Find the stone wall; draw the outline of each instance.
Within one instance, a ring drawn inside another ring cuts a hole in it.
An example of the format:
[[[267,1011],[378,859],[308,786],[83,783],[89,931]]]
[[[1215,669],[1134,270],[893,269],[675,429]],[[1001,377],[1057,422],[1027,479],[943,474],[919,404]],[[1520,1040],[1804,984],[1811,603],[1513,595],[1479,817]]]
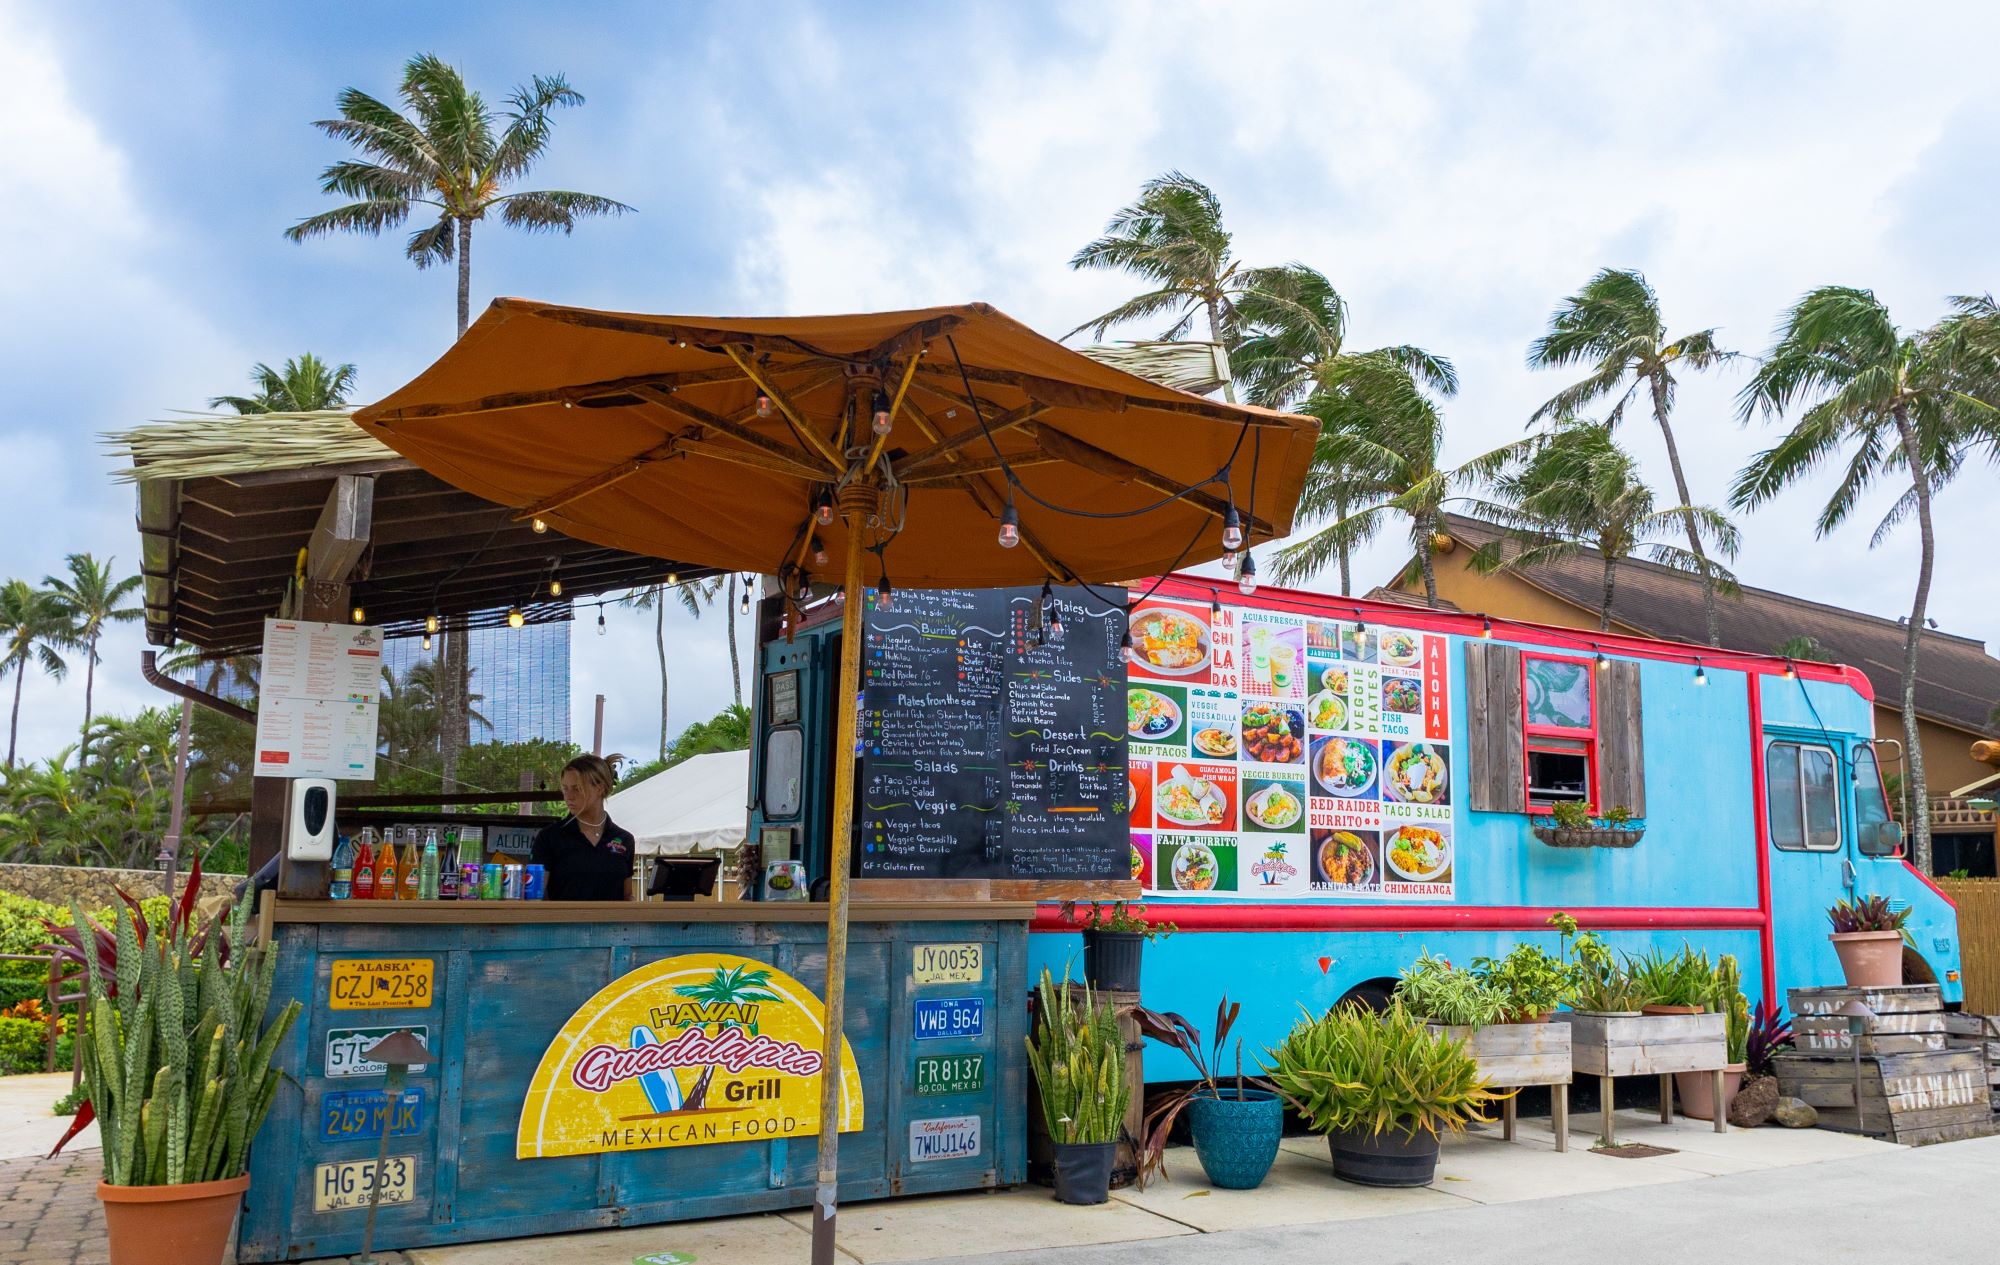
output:
[[[99,909],[116,901],[116,889],[120,888],[137,899],[162,894],[161,875],[159,871],[15,864],[0,864],[0,890],[68,907],[72,900],[80,900],[86,909]],[[243,876],[231,874],[203,874],[201,897],[228,896]],[[177,891],[185,887],[185,874],[177,881]]]

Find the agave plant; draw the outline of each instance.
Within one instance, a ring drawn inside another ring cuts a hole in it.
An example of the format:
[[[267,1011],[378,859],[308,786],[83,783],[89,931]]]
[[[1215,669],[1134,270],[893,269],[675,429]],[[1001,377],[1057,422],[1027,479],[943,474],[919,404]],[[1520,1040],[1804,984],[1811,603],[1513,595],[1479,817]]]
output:
[[[1067,973],[1059,989],[1045,967],[1040,981],[1037,1030],[1026,1039],[1030,1065],[1037,1081],[1049,1135],[1058,1144],[1116,1142],[1130,1097],[1124,1066],[1124,1042],[1111,1004],[1098,1002],[1088,983],[1081,985],[1081,997],[1072,989]]]
[[[1625,972],[1643,999],[1641,1004],[1694,1007],[1707,1011],[1713,1004],[1715,968],[1705,953],[1684,943],[1681,950],[1671,955],[1657,949],[1641,956],[1626,956]]]
[[[1722,954],[1719,959],[1713,978],[1713,989],[1709,1005],[1711,1009],[1726,1016],[1727,1061],[1732,1064],[1746,1064],[1751,1021],[1748,999],[1741,989],[1740,967],[1734,955]]]
[[[1376,1137],[1393,1131],[1406,1137],[1462,1131],[1468,1123],[1488,1120],[1483,1108],[1508,1096],[1487,1088],[1464,1041],[1438,1033],[1399,1001],[1380,1014],[1350,1002],[1318,1018],[1306,1015],[1277,1047],[1269,1051],[1268,1077],[1283,1098],[1319,1133],[1357,1132]]]

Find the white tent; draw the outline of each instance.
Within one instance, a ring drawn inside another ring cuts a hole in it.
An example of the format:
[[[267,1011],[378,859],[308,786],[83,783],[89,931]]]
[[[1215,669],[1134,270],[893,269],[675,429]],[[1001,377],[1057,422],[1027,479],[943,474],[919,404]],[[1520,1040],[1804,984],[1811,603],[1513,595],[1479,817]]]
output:
[[[746,836],[749,765],[748,750],[699,755],[614,793],[606,799],[606,809],[615,823],[634,834],[639,855],[683,855],[695,852],[724,852],[740,847]]]

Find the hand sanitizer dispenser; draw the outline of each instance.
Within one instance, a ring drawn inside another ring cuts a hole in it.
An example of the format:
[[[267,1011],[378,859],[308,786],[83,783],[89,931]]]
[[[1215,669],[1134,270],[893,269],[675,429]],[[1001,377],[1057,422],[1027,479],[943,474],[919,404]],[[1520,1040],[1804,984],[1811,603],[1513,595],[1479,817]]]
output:
[[[285,824],[285,848],[287,857],[293,861],[327,862],[332,859],[336,837],[334,817],[335,782],[325,779],[296,779],[289,783]]]

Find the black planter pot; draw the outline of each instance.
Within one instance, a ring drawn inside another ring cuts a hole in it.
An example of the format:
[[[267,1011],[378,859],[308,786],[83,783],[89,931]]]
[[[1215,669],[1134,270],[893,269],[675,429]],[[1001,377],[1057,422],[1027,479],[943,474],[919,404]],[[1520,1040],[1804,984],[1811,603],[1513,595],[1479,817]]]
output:
[[[1362,1131],[1336,1132],[1328,1135],[1335,1177],[1357,1184],[1384,1187],[1423,1187],[1433,1183],[1439,1154],[1439,1140],[1435,1134],[1420,1131],[1413,1137],[1407,1137],[1399,1130],[1393,1128],[1375,1136]]]
[[[1107,1202],[1117,1142],[1100,1143],[1058,1143],[1054,1145],[1054,1193],[1057,1201],[1077,1205],[1095,1205]]]
[[[1136,993],[1140,991],[1142,952],[1145,941],[1144,933],[1084,930],[1083,935],[1085,951],[1085,975],[1092,987],[1100,990]]]

